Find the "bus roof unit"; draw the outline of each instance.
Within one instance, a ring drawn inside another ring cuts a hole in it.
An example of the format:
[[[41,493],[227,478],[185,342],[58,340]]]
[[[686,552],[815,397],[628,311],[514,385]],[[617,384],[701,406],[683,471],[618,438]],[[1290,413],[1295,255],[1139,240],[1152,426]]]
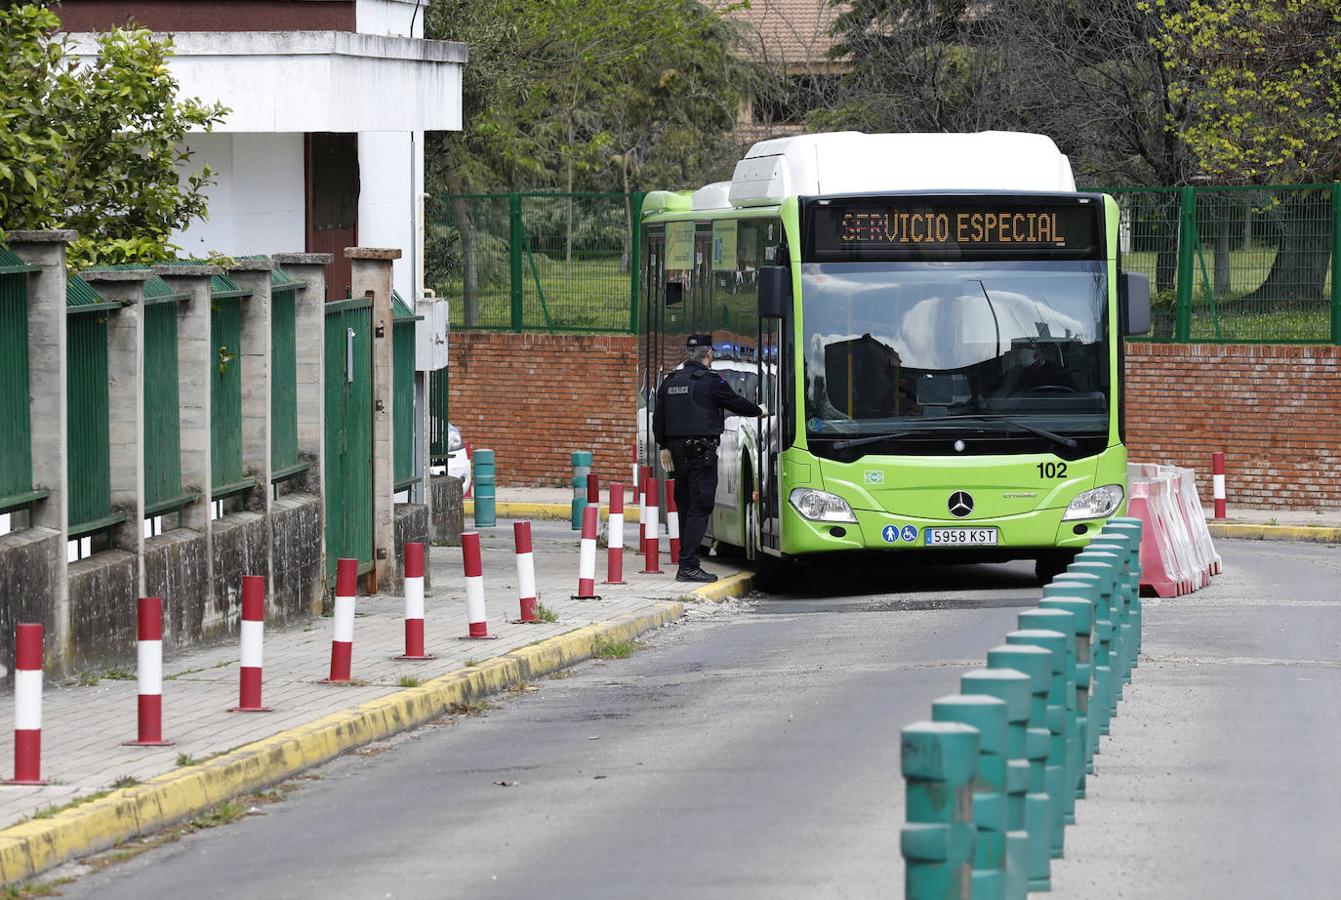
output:
[[[857,132],[842,132],[781,138],[755,143],[735,168],[728,196],[733,207],[774,205],[793,195],[818,196],[907,191],[961,191],[1075,192],[1074,176],[1068,159],[1048,136],[1015,132],[868,134]]]

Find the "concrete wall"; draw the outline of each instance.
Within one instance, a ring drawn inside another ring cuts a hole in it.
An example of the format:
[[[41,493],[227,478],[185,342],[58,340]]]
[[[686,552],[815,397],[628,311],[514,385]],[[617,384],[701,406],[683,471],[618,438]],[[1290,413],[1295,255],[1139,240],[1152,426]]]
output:
[[[438,475],[431,478],[431,541],[436,544],[450,546],[460,546],[461,534],[464,529],[463,487],[459,479],[445,475]]]
[[[66,540],[59,530],[41,527],[30,527],[0,535],[0,659],[6,663],[5,683],[12,685],[15,625],[21,622],[37,622],[43,624],[46,635],[56,634],[57,624],[57,606],[51,600],[60,594],[64,585]]]
[[[494,449],[499,485],[570,485],[572,450],[591,450],[595,453],[594,470],[603,482],[628,480],[633,459],[636,418],[637,342],[634,336],[600,336],[461,333],[452,334],[450,364],[451,418],[474,448]]]
[[[65,671],[78,671],[110,663],[133,664],[136,653],[137,636],[138,560],[135,554],[120,550],[107,550],[70,564],[68,575],[70,606],[70,640],[65,663]]]
[[[164,602],[164,640],[167,647],[180,648],[203,641],[205,614],[209,592],[208,549],[205,535],[191,529],[177,528],[145,540],[144,572],[147,596],[161,596]]]
[[[271,610],[282,620],[297,620],[310,613],[320,611],[323,578],[322,527],[323,508],[319,497],[309,494],[288,494],[273,502],[271,509],[271,556],[273,568],[273,581],[271,587]]]
[[[302,250],[305,246],[305,200],[304,134],[298,133],[216,133],[190,135],[185,143],[193,157],[189,169],[197,171],[206,164],[215,172],[216,183],[206,191],[209,198],[209,219],[197,222],[174,238],[187,256],[203,258],[212,250],[235,256],[264,254],[279,250]]]

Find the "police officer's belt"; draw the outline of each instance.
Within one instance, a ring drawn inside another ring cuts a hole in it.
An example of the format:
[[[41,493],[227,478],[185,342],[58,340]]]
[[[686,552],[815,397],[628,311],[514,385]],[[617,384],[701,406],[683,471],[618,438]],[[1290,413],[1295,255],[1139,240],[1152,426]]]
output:
[[[716,453],[720,440],[716,437],[688,437],[673,439],[673,443],[679,443],[682,455],[687,459],[695,460],[706,458]]]

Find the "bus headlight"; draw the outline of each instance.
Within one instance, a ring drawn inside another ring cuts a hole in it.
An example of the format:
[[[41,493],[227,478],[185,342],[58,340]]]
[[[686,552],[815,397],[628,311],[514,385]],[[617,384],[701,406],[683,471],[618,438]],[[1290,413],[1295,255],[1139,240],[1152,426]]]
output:
[[[1080,493],[1070,502],[1063,517],[1063,521],[1071,520],[1101,518],[1111,515],[1121,504],[1125,492],[1121,485],[1110,484]]]
[[[808,488],[796,488],[790,493],[789,501],[801,516],[813,521],[855,523],[856,519],[848,503],[840,497],[827,492]]]

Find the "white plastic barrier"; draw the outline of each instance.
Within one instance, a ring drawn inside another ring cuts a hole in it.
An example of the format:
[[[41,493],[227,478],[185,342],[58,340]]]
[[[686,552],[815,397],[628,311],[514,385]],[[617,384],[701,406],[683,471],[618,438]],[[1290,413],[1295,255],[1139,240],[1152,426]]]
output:
[[[1140,518],[1145,524],[1141,548],[1142,584],[1161,596],[1177,596],[1208,585],[1212,576],[1220,572],[1220,557],[1216,554],[1196,491],[1193,470],[1149,464],[1132,464],[1128,466],[1129,500],[1129,515]]]

